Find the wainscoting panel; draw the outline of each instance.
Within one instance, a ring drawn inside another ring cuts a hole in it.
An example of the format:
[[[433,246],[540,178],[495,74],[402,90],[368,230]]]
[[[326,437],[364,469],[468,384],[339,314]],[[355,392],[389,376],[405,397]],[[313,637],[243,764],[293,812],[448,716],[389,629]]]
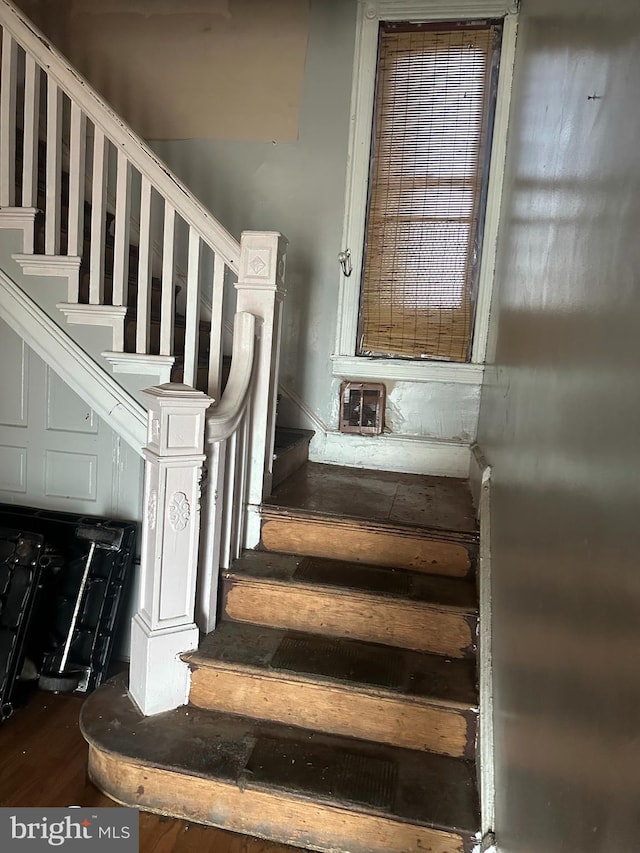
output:
[[[13,493],[26,493],[26,475],[27,449],[23,447],[0,445],[0,491],[5,491]]]
[[[1,384],[2,392],[2,399],[0,403],[0,425],[23,427],[27,426],[28,410],[28,377],[29,355],[30,351],[23,341],[3,323],[2,338],[0,345],[0,353],[2,357],[3,367]],[[11,369],[7,369],[7,365],[12,365]]]

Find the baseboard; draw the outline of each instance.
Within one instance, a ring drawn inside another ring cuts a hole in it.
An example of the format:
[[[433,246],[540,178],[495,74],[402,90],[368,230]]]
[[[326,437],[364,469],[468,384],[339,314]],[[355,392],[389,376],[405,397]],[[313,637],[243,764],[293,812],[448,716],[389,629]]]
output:
[[[309,460],[329,464],[439,476],[467,478],[470,464],[470,446],[465,444],[414,436],[387,434],[376,436],[361,436],[329,430],[315,436],[310,445]]]
[[[278,389],[279,394],[297,410],[295,416],[291,417],[283,416],[283,425],[295,428],[309,429],[314,431],[318,437],[325,435],[330,431],[328,426],[310,409],[302,398],[294,391],[283,384],[279,384]],[[282,405],[283,401],[281,401],[281,408],[284,409],[286,404]]]

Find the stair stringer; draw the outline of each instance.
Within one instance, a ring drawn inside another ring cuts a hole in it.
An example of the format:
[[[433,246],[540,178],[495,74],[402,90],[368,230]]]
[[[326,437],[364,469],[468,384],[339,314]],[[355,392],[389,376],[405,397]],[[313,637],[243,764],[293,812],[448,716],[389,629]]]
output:
[[[69,386],[90,405],[92,409],[140,455],[146,442],[146,410],[125,389],[114,380],[34,302],[4,270],[0,268],[0,307],[3,317],[37,355],[41,357]]]

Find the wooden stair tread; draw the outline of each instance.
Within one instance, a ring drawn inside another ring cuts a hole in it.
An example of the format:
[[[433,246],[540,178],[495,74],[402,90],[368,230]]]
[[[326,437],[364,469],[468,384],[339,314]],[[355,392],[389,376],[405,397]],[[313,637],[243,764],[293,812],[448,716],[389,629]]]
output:
[[[322,734],[276,723],[259,721],[186,706],[145,719],[131,701],[121,676],[107,683],[85,701],[81,715],[81,730],[92,747],[90,762],[93,777],[100,763],[95,754],[115,758],[118,771],[113,780],[99,778],[100,784],[121,801],[171,813],[188,793],[190,780],[217,780],[241,789],[249,805],[251,790],[283,792],[294,800],[323,803],[357,813],[458,833],[470,840],[478,825],[478,801],[473,763],[339,736]],[[150,772],[125,799],[126,791],[118,790],[129,764],[180,774],[180,798],[174,788],[167,789],[164,803],[159,786],[148,784]]]
[[[239,560],[235,561],[225,575],[240,580],[244,577],[269,580],[295,585],[311,584],[341,590],[359,592],[366,594],[380,594],[386,597],[403,598],[411,601],[464,611],[470,615],[476,615],[478,611],[476,586],[473,580],[432,575],[408,569],[385,567],[332,559],[255,551],[245,551]]]
[[[224,621],[200,643],[199,650],[184,657],[192,667],[213,667],[220,665],[258,670],[266,674],[283,674],[309,680],[321,679],[343,686],[396,694],[457,707],[474,708],[477,703],[474,661],[464,659],[453,660],[440,656],[342,638],[330,638],[308,633],[282,630],[242,623]]]
[[[308,442],[314,435],[314,430],[307,430],[285,427],[278,427],[276,433],[274,447],[274,457],[293,448],[298,444]]]
[[[284,482],[263,502],[266,508],[272,507],[303,515],[323,514],[380,523],[397,528],[415,528],[443,535],[449,534],[459,541],[476,542],[478,537],[477,523],[467,482],[450,478],[424,476],[346,467],[309,462]]]

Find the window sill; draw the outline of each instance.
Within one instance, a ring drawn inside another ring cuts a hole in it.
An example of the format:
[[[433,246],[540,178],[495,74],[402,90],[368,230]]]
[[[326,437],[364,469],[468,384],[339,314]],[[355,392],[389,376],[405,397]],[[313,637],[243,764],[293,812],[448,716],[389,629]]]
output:
[[[344,378],[357,379],[372,379],[382,381],[432,382],[469,384],[476,385],[481,384],[485,368],[484,364],[407,361],[400,359],[389,359],[371,358],[364,356],[332,356],[333,375]]]

